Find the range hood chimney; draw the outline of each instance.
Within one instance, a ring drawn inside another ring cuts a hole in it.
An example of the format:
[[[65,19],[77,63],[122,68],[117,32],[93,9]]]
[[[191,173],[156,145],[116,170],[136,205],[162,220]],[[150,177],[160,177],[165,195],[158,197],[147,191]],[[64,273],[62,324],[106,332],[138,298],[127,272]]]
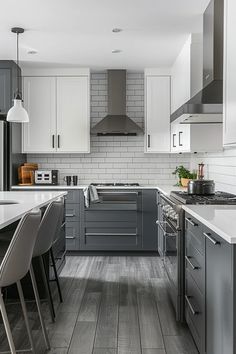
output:
[[[223,113],[223,41],[224,7],[224,0],[211,0],[203,15],[203,89],[174,112],[171,116],[171,122],[179,118],[180,118],[182,124],[187,124],[222,123]]]
[[[132,120],[126,115],[126,70],[108,70],[108,115],[106,116],[98,123],[91,129],[91,134],[116,136],[117,135],[132,135],[143,134],[143,130]]]

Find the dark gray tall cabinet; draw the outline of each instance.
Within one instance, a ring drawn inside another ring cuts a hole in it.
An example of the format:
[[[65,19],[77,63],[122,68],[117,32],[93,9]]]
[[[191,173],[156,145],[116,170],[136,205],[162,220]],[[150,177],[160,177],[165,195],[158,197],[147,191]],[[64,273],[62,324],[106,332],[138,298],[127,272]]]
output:
[[[26,156],[21,153],[22,149],[22,138],[21,134],[22,124],[18,123],[7,123],[7,135],[8,157],[4,168],[6,171],[4,185],[4,190],[9,190],[11,186],[18,183],[17,172],[18,166],[22,163],[26,161]],[[4,61],[0,61],[0,119],[5,119],[8,111],[13,104],[14,93],[15,93],[17,87],[17,83],[18,67],[14,61]]]

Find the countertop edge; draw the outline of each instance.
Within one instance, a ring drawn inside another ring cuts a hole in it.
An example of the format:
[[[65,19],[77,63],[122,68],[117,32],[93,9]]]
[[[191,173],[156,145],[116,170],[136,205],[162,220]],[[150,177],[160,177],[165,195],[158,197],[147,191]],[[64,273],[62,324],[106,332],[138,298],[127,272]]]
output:
[[[205,219],[200,215],[189,207],[190,206],[184,205],[181,207],[188,213],[194,217],[207,227],[210,229],[226,241],[231,244],[236,244],[236,235],[235,237],[231,237],[221,229],[212,223]]]

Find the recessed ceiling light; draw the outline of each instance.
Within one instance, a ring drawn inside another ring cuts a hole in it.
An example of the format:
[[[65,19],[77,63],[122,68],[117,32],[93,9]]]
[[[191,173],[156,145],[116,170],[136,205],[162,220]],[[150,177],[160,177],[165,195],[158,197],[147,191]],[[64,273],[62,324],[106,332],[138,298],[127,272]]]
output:
[[[29,50],[27,53],[31,55],[37,54],[37,51],[35,50]]]
[[[120,28],[113,28],[112,31],[114,33],[118,33],[122,31],[122,29]]]
[[[113,48],[112,53],[121,53],[123,51],[119,49],[114,49]]]

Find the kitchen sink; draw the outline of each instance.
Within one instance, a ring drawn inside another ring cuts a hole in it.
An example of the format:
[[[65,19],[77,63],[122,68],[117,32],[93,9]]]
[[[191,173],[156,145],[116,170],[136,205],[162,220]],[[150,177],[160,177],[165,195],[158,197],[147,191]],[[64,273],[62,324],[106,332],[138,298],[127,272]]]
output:
[[[19,204],[19,202],[12,200],[0,200],[0,206],[3,205],[8,205]]]

